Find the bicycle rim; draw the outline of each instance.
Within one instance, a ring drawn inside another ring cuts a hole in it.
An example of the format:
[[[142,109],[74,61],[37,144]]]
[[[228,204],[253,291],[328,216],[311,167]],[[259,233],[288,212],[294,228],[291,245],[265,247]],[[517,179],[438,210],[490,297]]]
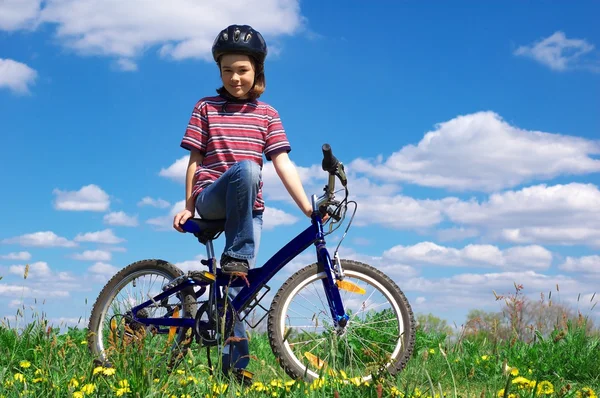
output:
[[[314,274],[298,282],[283,302],[280,323],[280,328],[284,336],[283,347],[295,367],[304,371],[305,375],[313,379],[325,376],[356,382],[368,381],[374,376],[389,371],[394,374],[396,370],[396,363],[402,352],[405,327],[400,306],[394,296],[394,292],[377,278],[355,270],[346,270],[345,281],[351,283],[352,288],[340,289],[343,303],[350,318],[345,328],[338,333],[333,324],[329,307],[323,286],[324,272]]]

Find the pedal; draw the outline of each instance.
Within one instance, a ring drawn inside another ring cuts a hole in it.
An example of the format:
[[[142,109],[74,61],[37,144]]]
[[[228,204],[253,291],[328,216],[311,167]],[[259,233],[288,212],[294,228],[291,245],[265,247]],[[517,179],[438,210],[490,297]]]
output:
[[[197,270],[193,271],[188,271],[188,272],[187,276],[193,280],[197,281],[198,282],[210,284],[214,283],[216,279],[216,277],[213,273],[206,271],[202,271]]]
[[[254,374],[251,372],[245,369],[234,369],[232,372],[236,379],[241,383],[249,386],[252,385],[252,381]]]

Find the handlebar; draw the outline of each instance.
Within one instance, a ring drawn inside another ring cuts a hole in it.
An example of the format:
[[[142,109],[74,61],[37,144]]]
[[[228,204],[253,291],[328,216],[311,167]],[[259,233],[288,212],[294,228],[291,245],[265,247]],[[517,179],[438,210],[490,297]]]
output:
[[[333,155],[330,144],[325,143],[322,147],[323,157],[322,166],[323,170],[328,172],[330,175],[330,182],[332,181],[331,176],[337,176],[344,187],[346,187],[347,183],[347,178],[345,173],[343,164],[337,160],[337,158]],[[332,189],[333,189],[333,184],[330,184]]]

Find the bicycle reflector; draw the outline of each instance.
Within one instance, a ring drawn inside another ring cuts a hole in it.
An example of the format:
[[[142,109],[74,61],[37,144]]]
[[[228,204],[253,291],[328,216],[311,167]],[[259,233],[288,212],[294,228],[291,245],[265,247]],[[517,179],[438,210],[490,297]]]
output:
[[[178,328],[173,326],[169,328],[168,339],[168,343],[170,343],[173,339],[176,333],[177,329]],[[172,319],[173,318],[179,318],[179,307],[176,307],[173,313]]]
[[[338,280],[336,283],[339,289],[354,293],[362,294],[362,295],[366,294],[366,290],[354,283],[346,280]]]

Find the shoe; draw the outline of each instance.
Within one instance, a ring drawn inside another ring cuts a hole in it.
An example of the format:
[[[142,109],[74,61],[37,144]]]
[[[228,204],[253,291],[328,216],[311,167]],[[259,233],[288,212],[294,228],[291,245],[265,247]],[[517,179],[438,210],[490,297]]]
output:
[[[221,259],[221,269],[223,274],[244,276],[248,274],[249,264],[247,260],[243,259],[238,259],[231,257],[227,255],[223,255]]]

